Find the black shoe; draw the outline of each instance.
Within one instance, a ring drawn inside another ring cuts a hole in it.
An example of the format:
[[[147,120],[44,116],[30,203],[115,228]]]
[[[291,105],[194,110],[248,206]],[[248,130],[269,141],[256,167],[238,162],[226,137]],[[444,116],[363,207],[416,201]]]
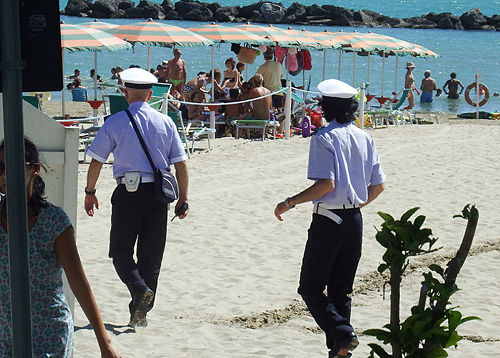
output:
[[[147,326],[147,322],[146,317],[148,309],[154,298],[154,292],[147,287],[144,292],[134,297],[131,303],[133,304],[129,305],[131,315],[129,325],[133,327],[140,326],[138,327],[143,327]]]
[[[359,341],[356,334],[353,331],[347,338],[340,340],[337,341],[329,353],[329,358],[342,358],[349,357],[350,353],[347,354],[349,355],[339,355],[338,353],[341,349],[345,349],[349,351],[353,350],[359,345]]]

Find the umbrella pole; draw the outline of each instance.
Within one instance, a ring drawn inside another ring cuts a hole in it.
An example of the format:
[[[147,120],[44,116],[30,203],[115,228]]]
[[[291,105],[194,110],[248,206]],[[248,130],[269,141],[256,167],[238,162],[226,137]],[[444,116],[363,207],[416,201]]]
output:
[[[215,102],[214,98],[214,94],[215,86],[214,88],[215,83],[214,72],[214,45],[212,45],[212,70],[211,75],[212,83],[211,96],[212,94],[211,102]],[[211,106],[210,111],[210,129],[216,130],[215,129],[215,112]],[[215,139],[215,133],[213,130],[212,133],[209,133],[209,138],[211,139]]]
[[[382,68],[382,77],[381,90],[382,96],[381,94],[382,98],[384,94],[384,78],[385,62],[385,52],[383,52],[383,56],[382,59],[383,57]]]
[[[353,81],[352,86],[355,87],[355,70],[356,58],[356,54],[357,53],[353,52]]]
[[[367,81],[369,85],[370,82],[370,60],[371,54],[372,53],[368,52],[367,61],[368,59],[368,66]]]
[[[326,48],[324,48],[323,51],[323,74],[322,79],[323,81],[325,80],[325,76],[326,60]]]
[[[339,53],[339,59],[338,74],[338,78],[340,81],[341,65],[341,59],[342,51],[340,48]]]
[[[63,79],[62,84],[63,82],[62,94],[61,92],[62,98],[62,118],[64,118],[65,114],[65,86],[66,88],[65,83],[64,58],[64,49],[62,49],[62,73]]]
[[[97,51],[95,51],[94,54],[94,66],[95,70],[94,77],[94,100],[97,100],[97,64]],[[92,114],[95,116],[96,116],[96,113]]]
[[[148,55],[147,66],[146,70],[149,71],[150,67],[151,51],[151,47],[152,46],[148,45]]]
[[[398,62],[399,57],[396,54],[396,62],[395,79],[395,92],[398,93],[397,79],[398,75],[398,64],[399,60]]]

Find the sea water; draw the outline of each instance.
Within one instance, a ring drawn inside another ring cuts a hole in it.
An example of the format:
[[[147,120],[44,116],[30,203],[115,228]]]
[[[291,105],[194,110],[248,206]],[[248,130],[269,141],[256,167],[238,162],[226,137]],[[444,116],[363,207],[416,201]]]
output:
[[[389,96],[394,92],[398,92],[403,88],[406,62],[410,61],[415,64],[414,77],[419,88],[425,70],[430,70],[439,88],[450,78],[449,74],[454,71],[465,87],[474,81],[476,73],[480,74],[480,80],[490,88],[490,100],[481,110],[492,112],[500,112],[500,97],[493,97],[493,92],[500,92],[500,33],[493,31],[468,31],[433,29],[354,28],[347,27],[307,26],[291,25],[296,29],[304,29],[312,31],[346,31],[373,32],[391,36],[424,46],[440,55],[437,59],[425,59],[410,57],[389,57],[384,59],[377,55],[370,56],[368,72],[368,57],[355,56],[351,53],[342,53],[339,62],[339,50],[326,49],[325,78],[338,78],[340,63],[340,79],[358,88],[362,82],[370,83],[368,89],[371,94]],[[400,17],[415,16],[431,11],[438,12],[449,11],[459,15],[473,6],[480,7],[483,13],[491,15],[497,12],[499,0],[476,0],[473,4],[469,2],[445,0],[432,3],[412,0],[368,2],[363,0],[349,2],[348,8],[367,8],[387,15]],[[110,69],[118,65],[126,68],[133,63],[146,68],[148,47],[137,43],[133,50],[110,52],[105,51],[98,53],[98,72],[105,81],[111,76]],[[194,78],[199,71],[209,71],[211,67],[211,49],[207,47],[183,47],[181,56],[186,62],[188,79]],[[90,69],[94,67],[94,54],[90,52],[78,52],[70,53],[65,50],[65,73],[70,76],[75,68],[80,69],[85,86],[89,88],[93,86],[89,78]],[[416,96],[416,109],[459,113],[473,111],[474,108],[468,105],[462,95],[459,100],[448,100],[444,94],[440,97],[434,98],[434,103],[420,105]],[[312,59],[312,70],[294,77],[288,76],[296,85],[309,84],[311,90],[315,90],[317,85],[323,78],[323,51],[311,51]],[[236,57],[230,50],[230,44],[218,44],[215,49],[215,68],[224,69],[225,58]],[[172,58],[172,49],[163,47],[151,47],[151,68],[163,61]],[[205,24],[191,21],[162,21],[185,28],[195,27]],[[248,65],[248,77],[252,76],[263,61],[262,56],[258,56],[254,64]],[[137,19],[106,19],[105,21],[121,25],[142,21]],[[61,16],[66,23],[76,24],[89,19]],[[374,7],[385,3],[391,5],[386,9]],[[329,4],[342,6],[341,1],[329,1]],[[53,99],[60,99],[60,93],[53,93]],[[218,1],[223,5],[229,5],[229,0]],[[65,98],[72,98],[68,92]],[[280,27],[288,27],[280,23]],[[245,1],[249,4],[254,1]]]

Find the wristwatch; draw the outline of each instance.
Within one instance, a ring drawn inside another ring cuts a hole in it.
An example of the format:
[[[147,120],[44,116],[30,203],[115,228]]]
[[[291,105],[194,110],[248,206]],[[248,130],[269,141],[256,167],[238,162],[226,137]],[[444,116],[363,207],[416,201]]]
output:
[[[295,205],[291,205],[290,203],[290,199],[292,198],[288,197],[284,200],[284,202],[285,204],[288,209],[291,209],[295,207]]]
[[[87,190],[87,188],[84,189],[86,195],[94,195],[96,194],[96,190],[95,188],[92,190]]]

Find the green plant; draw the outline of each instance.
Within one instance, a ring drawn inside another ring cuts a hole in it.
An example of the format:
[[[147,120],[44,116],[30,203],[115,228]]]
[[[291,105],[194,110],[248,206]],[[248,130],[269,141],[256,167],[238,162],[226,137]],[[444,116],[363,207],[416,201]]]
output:
[[[390,270],[391,296],[391,323],[384,326],[385,329],[368,329],[365,334],[373,336],[384,343],[392,345],[392,356],[383,347],[375,343],[369,344],[372,350],[369,357],[394,358],[404,356],[408,358],[439,358],[448,356],[445,349],[455,345],[462,337],[455,331],[460,324],[479,318],[472,316],[463,318],[461,313],[454,307],[449,307],[451,295],[459,290],[455,282],[459,271],[464,262],[471,245],[478,219],[478,211],[474,206],[466,205],[462,211],[462,215],[453,216],[467,219],[468,223],[462,244],[457,254],[448,264],[446,270],[435,264],[429,266],[429,272],[423,274],[424,278],[419,304],[411,309],[411,315],[403,322],[399,324],[399,293],[401,276],[408,265],[408,257],[435,251],[432,247],[437,239],[432,238],[432,230],[420,228],[425,220],[425,216],[418,216],[412,224],[409,219],[419,208],[414,208],[407,211],[399,220],[395,220],[388,214],[378,213],[384,220],[381,230],[377,232],[377,241],[387,248],[386,252],[383,257],[384,261],[377,270],[381,273],[388,269]],[[429,307],[425,308],[426,297],[429,299]],[[422,249],[425,244],[429,245],[427,250]]]

